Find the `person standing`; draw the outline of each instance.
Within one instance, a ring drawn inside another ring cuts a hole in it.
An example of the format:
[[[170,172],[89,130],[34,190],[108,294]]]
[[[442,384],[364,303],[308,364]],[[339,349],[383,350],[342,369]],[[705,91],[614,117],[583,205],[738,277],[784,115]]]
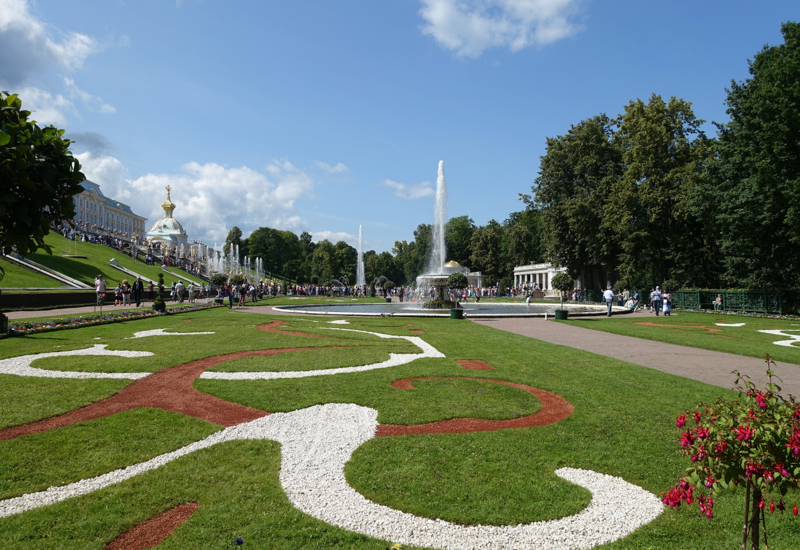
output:
[[[132,287],[133,299],[135,303],[137,308],[141,306],[140,305],[142,300],[142,295],[144,288],[143,282],[142,282],[140,277],[137,278]]]
[[[671,316],[671,311],[672,307],[671,300],[671,295],[666,289],[662,295],[663,307],[663,311],[665,316]]]
[[[604,300],[607,305],[607,317],[611,317],[612,313],[612,309],[614,298],[614,292],[609,286],[604,292]]]
[[[195,302],[194,301],[194,297],[195,291],[194,282],[190,281],[187,289],[188,291],[188,301],[191,303]]]
[[[130,306],[131,287],[127,279],[122,280],[122,306]]]
[[[152,280],[148,283],[147,289],[149,302],[153,302],[154,300],[154,284]]]
[[[662,293],[658,285],[653,292],[652,296],[653,308],[656,316],[659,316],[660,309],[662,304]]]
[[[177,297],[179,303],[183,303],[184,299],[185,286],[184,286],[183,282],[179,280],[177,283],[175,288]]]
[[[95,280],[95,287],[97,298],[97,304],[102,306],[105,297],[105,293],[107,288],[107,284],[100,273]]]

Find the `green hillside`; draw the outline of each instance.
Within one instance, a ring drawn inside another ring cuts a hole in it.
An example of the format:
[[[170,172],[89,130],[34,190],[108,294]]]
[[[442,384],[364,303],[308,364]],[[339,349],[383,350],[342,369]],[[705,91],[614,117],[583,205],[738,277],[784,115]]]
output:
[[[0,260],[0,266],[5,271],[5,275],[0,281],[0,288],[50,288],[57,289],[66,287],[62,283],[33,271],[20,267],[5,260]]]
[[[93,285],[94,279],[98,274],[102,274],[106,280],[110,288],[125,279],[132,283],[131,276],[110,266],[110,259],[115,258],[118,264],[144,276],[157,281],[161,269],[160,265],[148,266],[104,245],[93,244],[84,242],[74,242],[54,232],[45,237],[45,241],[53,250],[53,254],[49,255],[42,251],[28,256],[29,259],[48,267],[89,285]],[[197,285],[202,281],[174,268],[174,272],[180,272],[182,281],[194,281]],[[164,281],[167,286],[179,277],[164,273]],[[80,258],[68,258],[64,255],[75,255],[86,256],[86,259]],[[12,286],[2,281],[0,286]]]

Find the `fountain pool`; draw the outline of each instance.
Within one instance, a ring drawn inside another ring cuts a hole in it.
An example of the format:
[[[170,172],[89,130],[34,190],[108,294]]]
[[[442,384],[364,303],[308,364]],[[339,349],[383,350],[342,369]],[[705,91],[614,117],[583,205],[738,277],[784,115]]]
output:
[[[438,310],[422,309],[419,303],[407,302],[395,302],[391,303],[372,303],[312,304],[277,306],[273,308],[286,313],[314,315],[363,316],[429,317],[447,317],[451,314],[449,309]],[[484,303],[460,303],[466,317],[535,317],[554,316],[554,310],[561,308],[559,303],[548,304]],[[607,309],[605,305],[564,304],[564,308],[568,310],[570,316],[593,316],[606,315]],[[629,313],[626,308],[614,306],[612,311],[616,314]]]

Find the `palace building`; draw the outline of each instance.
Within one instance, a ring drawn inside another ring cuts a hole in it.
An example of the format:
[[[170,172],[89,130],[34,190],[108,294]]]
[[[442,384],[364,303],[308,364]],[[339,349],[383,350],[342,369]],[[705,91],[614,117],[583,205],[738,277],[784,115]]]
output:
[[[110,232],[115,232],[121,236],[125,236],[129,238],[134,234],[141,236],[145,231],[145,223],[147,219],[134,213],[128,205],[103,195],[99,185],[85,179],[82,183],[83,190],[73,197],[76,213],[75,220],[80,223]]]

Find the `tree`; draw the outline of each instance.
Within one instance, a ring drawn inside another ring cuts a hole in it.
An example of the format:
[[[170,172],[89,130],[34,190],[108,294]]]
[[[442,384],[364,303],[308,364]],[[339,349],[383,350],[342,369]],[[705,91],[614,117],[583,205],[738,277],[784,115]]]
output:
[[[483,279],[490,282],[495,281],[501,276],[501,267],[503,267],[501,252],[502,227],[496,220],[490,220],[487,225],[477,228],[473,235],[471,242],[472,254],[470,258],[474,267],[482,272]]]
[[[233,252],[232,251],[232,247],[234,246],[238,247],[241,255],[242,235],[242,230],[237,226],[233,226],[229,232],[224,245],[223,250],[225,254],[230,256]]]
[[[742,82],[732,82],[726,101],[731,121],[719,128],[717,159],[710,166],[710,188],[707,201],[715,206],[714,217],[719,229],[724,281],[729,285],[748,288],[797,288],[800,283],[800,163],[800,88],[797,83],[800,72],[800,23],[789,22],[782,25],[784,44],[764,48],[748,63],[751,77]]]
[[[32,113],[22,109],[22,103],[16,94],[0,91],[0,181],[4,190],[0,194],[0,248],[8,251],[13,247],[22,255],[27,255],[42,247],[50,255],[51,249],[43,240],[49,231],[50,224],[72,219],[75,215],[73,196],[82,190],[81,184],[85,179],[79,163],[69,150],[70,140],[63,138],[64,131],[51,126],[41,128],[32,120],[27,120]],[[0,269],[0,279],[4,275]]]
[[[558,273],[552,277],[551,284],[553,288],[560,291],[561,303],[561,308],[563,311],[564,295],[574,288],[574,279],[567,273]]]
[[[458,273],[453,273],[448,277],[447,284],[448,288],[458,290],[463,290],[469,286],[469,282],[467,277],[463,273],[457,272]]]
[[[603,213],[603,233],[613,235],[619,250],[617,269],[622,279],[633,285],[659,285],[666,279],[674,279],[683,284],[690,282],[702,285],[698,275],[713,257],[706,248],[703,225],[692,208],[692,197],[700,185],[709,153],[709,142],[700,128],[704,121],[695,117],[690,102],[672,97],[667,104],[660,96],[653,94],[648,103],[638,100],[629,102],[619,120],[619,128],[613,140],[621,148],[624,170],[620,177],[614,179]]]
[[[466,215],[452,218],[447,221],[445,229],[445,243],[447,255],[447,260],[453,260],[464,266],[470,266],[471,244],[471,240],[476,228],[474,221]]]
[[[610,264],[616,260],[617,245],[605,229],[604,209],[613,184],[622,174],[622,149],[613,139],[615,121],[602,114],[571,127],[565,135],[547,139],[546,153],[541,158],[540,171],[532,188],[533,195],[521,195],[529,210],[540,211],[543,245],[546,258],[557,266],[565,268],[574,279],[590,267],[603,263]],[[617,204],[621,210],[625,204]]]

